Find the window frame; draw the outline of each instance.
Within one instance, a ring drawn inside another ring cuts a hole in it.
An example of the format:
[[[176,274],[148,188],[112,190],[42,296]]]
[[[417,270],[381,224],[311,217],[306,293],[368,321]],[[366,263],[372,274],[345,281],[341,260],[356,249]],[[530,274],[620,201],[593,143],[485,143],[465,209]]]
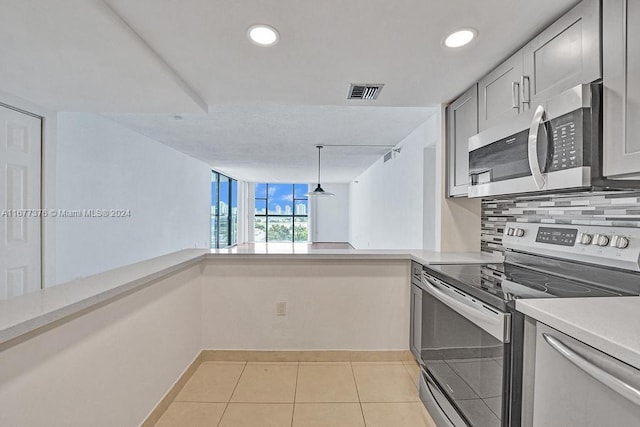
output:
[[[234,223],[233,207],[234,183],[237,201],[237,188],[238,190],[237,180],[212,169],[211,174],[211,184],[216,183],[216,189],[215,194],[212,194],[211,206],[216,206],[215,214],[212,213],[210,219],[210,231],[213,231],[213,225],[214,219],[216,224],[215,231],[215,235],[210,235],[211,243],[211,248],[217,249],[229,247],[237,244],[237,214]],[[224,177],[228,183],[228,189],[227,193],[228,199],[228,209],[226,215],[221,215],[220,202],[220,177]],[[227,220],[227,227],[226,240],[221,242],[220,235],[220,217]],[[215,175],[215,181],[213,178]]]
[[[309,199],[306,195],[304,198],[296,197],[296,186],[306,186],[305,194],[308,190],[308,184],[300,183],[294,183],[290,184],[286,183],[259,183],[255,185],[265,185],[265,197],[258,197],[256,194],[254,198],[255,203],[259,200],[265,202],[265,214],[260,214],[256,213],[254,208],[254,218],[260,217],[265,219],[265,243],[270,242],[269,237],[269,217],[280,218],[291,218],[292,224],[291,243],[309,242],[309,235],[307,231],[307,239],[303,241],[295,241],[295,226],[297,218],[307,218],[307,230],[308,232],[309,216]],[[269,185],[291,185],[292,203],[292,214],[283,214],[269,213]],[[296,201],[306,201],[306,213],[303,215],[296,213]]]

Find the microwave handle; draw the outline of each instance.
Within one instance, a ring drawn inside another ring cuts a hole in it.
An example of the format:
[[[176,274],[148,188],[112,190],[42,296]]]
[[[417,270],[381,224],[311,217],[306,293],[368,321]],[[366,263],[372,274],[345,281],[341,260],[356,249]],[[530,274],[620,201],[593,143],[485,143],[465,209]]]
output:
[[[541,170],[538,159],[538,131],[546,115],[544,106],[539,105],[536,110],[529,130],[528,145],[528,158],[530,170],[533,178],[538,189],[543,189],[545,184],[545,178]]]

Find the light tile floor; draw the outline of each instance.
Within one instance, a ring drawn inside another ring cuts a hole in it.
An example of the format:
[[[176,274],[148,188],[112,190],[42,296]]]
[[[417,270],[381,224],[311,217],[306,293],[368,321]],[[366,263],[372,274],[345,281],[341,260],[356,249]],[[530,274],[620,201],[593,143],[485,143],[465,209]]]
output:
[[[323,427],[327,426],[336,427],[436,427],[419,399],[416,385],[418,366],[413,362],[316,362],[284,363],[204,362],[198,368],[157,423],[156,427],[197,427],[204,426],[237,427]]]

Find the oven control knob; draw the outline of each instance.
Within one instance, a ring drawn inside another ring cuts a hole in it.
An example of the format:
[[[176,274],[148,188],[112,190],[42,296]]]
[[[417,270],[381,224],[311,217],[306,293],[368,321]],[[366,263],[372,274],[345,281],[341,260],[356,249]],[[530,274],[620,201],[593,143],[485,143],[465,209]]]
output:
[[[611,239],[611,246],[620,249],[624,249],[628,247],[630,243],[629,239],[625,237],[621,236],[613,236]]]
[[[514,233],[516,237],[523,237],[525,233],[524,229],[516,228]]]
[[[603,247],[608,245],[610,240],[608,236],[600,234],[596,234],[593,238],[593,244]]]
[[[588,245],[592,243],[592,240],[593,236],[589,234],[585,233],[583,233],[580,239],[580,243],[583,245]]]
[[[509,236],[513,236],[514,234],[514,228],[509,227],[506,234]]]

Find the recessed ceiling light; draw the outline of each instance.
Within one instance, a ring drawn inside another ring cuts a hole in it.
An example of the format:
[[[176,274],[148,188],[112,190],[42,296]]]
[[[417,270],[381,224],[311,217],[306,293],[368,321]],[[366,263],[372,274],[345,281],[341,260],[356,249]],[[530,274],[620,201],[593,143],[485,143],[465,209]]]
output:
[[[445,38],[443,43],[446,47],[453,48],[457,48],[466,45],[472,41],[477,34],[476,30],[470,28],[466,28],[454,32]]]
[[[257,24],[259,25],[254,25],[249,28],[247,33],[250,40],[254,43],[260,46],[270,46],[276,44],[279,40],[279,35],[278,31],[274,28],[270,26],[262,24]]]

